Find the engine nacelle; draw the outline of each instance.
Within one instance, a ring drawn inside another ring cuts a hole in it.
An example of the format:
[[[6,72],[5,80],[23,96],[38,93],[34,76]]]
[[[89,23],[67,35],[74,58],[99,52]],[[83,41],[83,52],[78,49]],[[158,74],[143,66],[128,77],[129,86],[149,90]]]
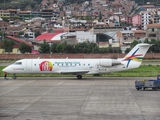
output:
[[[121,63],[121,62],[115,59],[100,59],[99,61],[99,65],[105,67],[110,67],[116,65],[120,65]]]

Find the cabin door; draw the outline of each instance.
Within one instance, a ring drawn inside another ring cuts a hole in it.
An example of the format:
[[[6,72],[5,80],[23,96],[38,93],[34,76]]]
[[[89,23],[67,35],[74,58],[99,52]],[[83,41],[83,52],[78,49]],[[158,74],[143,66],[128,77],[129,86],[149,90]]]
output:
[[[26,65],[27,71],[31,71],[32,69],[32,60],[30,59],[26,59]]]

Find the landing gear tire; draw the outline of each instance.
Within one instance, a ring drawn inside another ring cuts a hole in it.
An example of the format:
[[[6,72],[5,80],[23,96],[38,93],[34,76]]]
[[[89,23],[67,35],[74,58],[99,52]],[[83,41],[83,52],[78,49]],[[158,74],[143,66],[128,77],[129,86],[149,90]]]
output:
[[[77,75],[77,79],[82,79],[82,75]]]
[[[143,87],[143,90],[145,90],[145,87]]]
[[[16,73],[15,75],[14,73],[12,78],[15,79],[17,78]]]

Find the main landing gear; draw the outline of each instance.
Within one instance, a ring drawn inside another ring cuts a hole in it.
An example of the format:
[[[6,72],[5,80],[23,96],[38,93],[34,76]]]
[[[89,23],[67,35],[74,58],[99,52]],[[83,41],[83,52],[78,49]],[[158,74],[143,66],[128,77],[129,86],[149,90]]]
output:
[[[12,78],[15,79],[17,78],[16,74],[13,74]]]
[[[77,75],[77,77],[76,75],[77,79],[82,79],[82,75]]]

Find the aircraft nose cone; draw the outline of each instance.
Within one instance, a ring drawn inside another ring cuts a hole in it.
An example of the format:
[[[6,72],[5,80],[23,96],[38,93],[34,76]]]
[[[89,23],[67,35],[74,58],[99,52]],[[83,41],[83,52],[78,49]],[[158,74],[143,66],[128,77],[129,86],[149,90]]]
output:
[[[5,72],[5,68],[1,70],[3,71],[4,72]]]
[[[5,72],[9,71],[7,69],[7,67],[1,70],[4,72]]]

